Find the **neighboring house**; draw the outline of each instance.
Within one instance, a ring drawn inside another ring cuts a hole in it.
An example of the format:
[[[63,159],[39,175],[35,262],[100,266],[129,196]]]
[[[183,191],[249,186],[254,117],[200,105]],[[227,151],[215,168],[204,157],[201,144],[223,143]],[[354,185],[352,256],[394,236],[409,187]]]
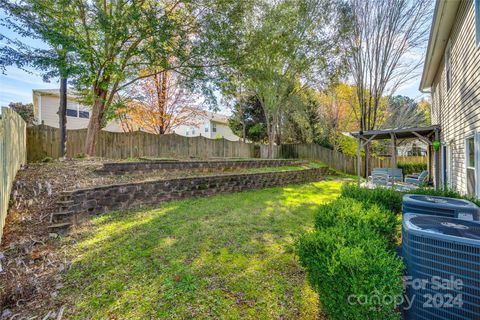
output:
[[[424,92],[430,90],[432,97],[432,124],[439,124],[441,128],[441,158],[440,179],[443,185],[453,188],[462,193],[480,197],[480,191],[480,21],[480,0],[446,1],[439,0],[436,4],[420,89]]]
[[[228,116],[216,113],[208,112],[203,115],[199,115],[199,120],[193,121],[199,124],[194,126],[189,126],[181,125],[175,128],[174,132],[180,135],[189,137],[202,136],[213,139],[222,138],[222,137],[228,140],[235,141],[241,140],[239,137],[233,133],[228,124]]]
[[[59,127],[59,115],[58,115],[60,100],[59,90],[55,89],[35,89],[32,91],[33,97],[34,115],[36,123],[39,124],[43,123],[45,125],[57,128]],[[82,129],[87,128],[90,118],[90,108],[79,103],[78,103],[74,95],[67,95],[67,108],[66,112],[67,118],[67,130],[78,129]],[[123,132],[123,131],[118,121],[112,121],[102,130],[114,132]]]

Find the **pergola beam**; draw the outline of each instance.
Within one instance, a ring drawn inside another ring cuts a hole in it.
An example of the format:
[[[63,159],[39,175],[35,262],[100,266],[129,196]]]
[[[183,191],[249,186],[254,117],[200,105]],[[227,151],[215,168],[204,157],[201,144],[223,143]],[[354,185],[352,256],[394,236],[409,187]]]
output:
[[[424,142],[428,145],[432,145],[432,142],[428,139],[421,135],[416,132],[412,132],[414,135],[418,137],[418,139]],[[428,136],[430,136],[429,134]]]
[[[363,148],[378,135],[376,134],[373,135],[360,146]]]

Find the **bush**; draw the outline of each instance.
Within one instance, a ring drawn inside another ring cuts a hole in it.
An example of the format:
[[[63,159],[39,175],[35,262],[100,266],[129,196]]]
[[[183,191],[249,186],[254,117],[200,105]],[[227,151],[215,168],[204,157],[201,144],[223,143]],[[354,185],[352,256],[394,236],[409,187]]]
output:
[[[327,313],[330,319],[400,319],[393,301],[383,301],[383,297],[401,297],[402,291],[402,285],[401,278],[403,270],[403,263],[390,245],[395,229],[395,215],[391,212],[382,207],[372,203],[363,203],[353,199],[341,198],[332,203],[322,206],[316,216],[315,223],[315,231],[305,234],[298,239],[296,245],[300,261],[307,271],[309,281],[319,294],[323,311]],[[364,303],[355,302],[357,298],[368,298]]]
[[[402,283],[403,263],[393,248],[398,230],[398,215],[401,211],[403,193],[385,188],[370,189],[360,188],[353,184],[345,184],[342,188],[340,197],[334,202],[321,206],[315,217],[314,231],[303,235],[295,242],[300,262],[307,272],[309,282],[319,295],[323,311],[332,319],[400,319],[397,306],[392,299],[400,299],[403,291]],[[436,191],[432,189],[421,188],[408,193],[422,194],[467,199],[480,205],[480,201],[463,196],[452,190]],[[357,303],[352,297],[360,298],[363,303]]]
[[[341,191],[341,197],[351,198],[367,203],[376,204],[386,209],[391,210],[396,213],[400,213],[402,208],[402,201],[404,193],[385,188],[377,188],[373,189],[361,188],[354,184],[343,184]],[[435,190],[431,188],[420,188],[415,190],[411,190],[405,193],[412,194],[422,194],[426,195],[448,197],[468,200],[480,206],[480,201],[472,197],[462,195],[455,191],[446,189],[444,190]]]
[[[420,173],[425,170],[427,170],[427,164],[425,163],[411,162],[400,162],[396,164],[398,168],[402,169],[404,175],[410,175],[414,173]]]
[[[361,188],[354,184],[343,184],[341,191],[341,196],[343,197],[355,199],[365,203],[376,204],[384,208],[384,209],[392,211],[396,213],[400,213],[402,208],[402,200],[403,194],[394,190],[386,188],[377,188],[373,189]]]
[[[395,214],[373,203],[363,203],[353,199],[345,198],[341,198],[326,205],[321,206],[315,217],[315,229],[320,230],[326,228],[342,225],[350,228],[362,228],[367,227],[372,229],[384,238],[393,242],[393,238],[397,220]]]

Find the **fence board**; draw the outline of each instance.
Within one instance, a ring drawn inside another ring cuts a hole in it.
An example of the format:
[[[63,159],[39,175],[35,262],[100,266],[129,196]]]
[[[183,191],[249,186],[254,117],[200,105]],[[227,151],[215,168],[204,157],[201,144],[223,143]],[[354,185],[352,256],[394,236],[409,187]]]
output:
[[[273,158],[297,158],[311,160],[317,160],[321,161],[330,167],[336,170],[350,174],[357,175],[357,161],[356,157],[347,156],[341,153],[321,146],[316,144],[288,144],[273,147]],[[371,158],[371,168],[380,167],[391,167],[391,158]],[[398,162],[419,162],[426,163],[428,158],[426,157],[398,157]],[[261,158],[267,158],[268,152],[268,145],[261,145]],[[362,157],[361,175],[364,175],[364,157]]]
[[[255,145],[238,141],[231,141],[224,139],[209,139],[205,137],[186,137],[173,134],[155,135],[142,132],[120,133],[101,131],[98,137],[96,148],[96,156],[111,159],[121,159],[141,157],[164,157],[187,158],[199,158],[204,159],[214,157],[234,157],[251,158],[255,156]],[[59,146],[59,129],[42,125],[27,128],[27,153],[29,162],[39,161],[47,157],[58,158],[60,153]],[[67,131],[67,156],[71,157],[83,153],[87,129]]]
[[[9,108],[2,108],[2,111],[0,115],[0,243],[1,241],[2,235],[8,208],[11,190],[16,174],[20,167],[26,163],[26,124],[18,114]]]

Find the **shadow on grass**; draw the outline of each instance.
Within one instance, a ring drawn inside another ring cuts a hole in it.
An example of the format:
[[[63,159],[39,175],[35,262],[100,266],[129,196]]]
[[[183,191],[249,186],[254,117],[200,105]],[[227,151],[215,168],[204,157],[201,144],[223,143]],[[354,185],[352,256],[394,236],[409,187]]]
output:
[[[307,285],[303,271],[297,262],[293,250],[293,242],[296,235],[313,227],[313,215],[320,204],[333,200],[338,194],[342,182],[326,181],[302,185],[251,191],[205,198],[170,202],[158,207],[125,212],[115,212],[91,219],[93,226],[82,231],[81,237],[73,250],[74,263],[66,278],[67,285],[64,291],[64,298],[71,302],[70,317],[117,318],[293,318],[318,318],[318,297]]]

